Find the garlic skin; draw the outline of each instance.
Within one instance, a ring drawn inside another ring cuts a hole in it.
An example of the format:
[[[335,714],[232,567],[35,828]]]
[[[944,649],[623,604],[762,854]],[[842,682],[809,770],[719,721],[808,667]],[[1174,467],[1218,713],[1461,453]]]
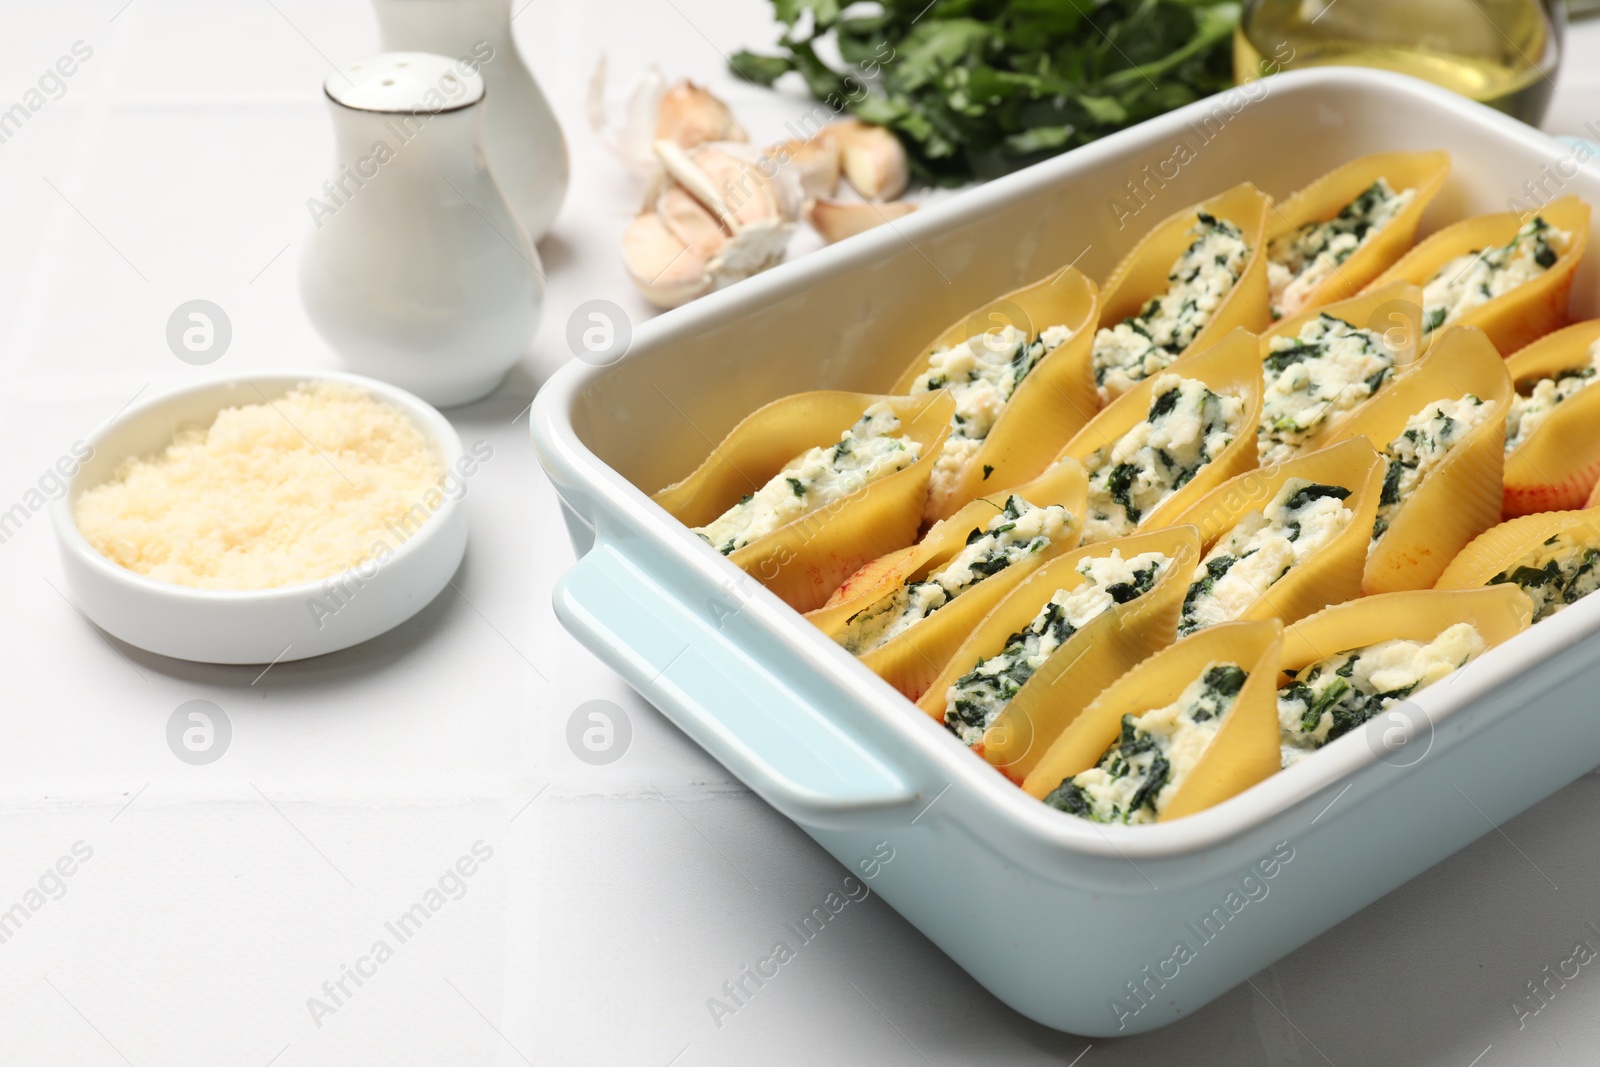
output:
[[[623,238],[623,252],[628,274],[646,298],[659,307],[673,307],[767,269],[782,260],[800,215],[803,199],[797,175],[745,143],[717,142],[686,148],[668,140],[659,140],[652,146],[660,167],[647,190],[643,212],[633,220]]]
[[[911,202],[865,203],[818,200],[810,207],[809,221],[827,243],[831,244],[914,213],[918,205]]]
[[[590,79],[586,109],[590,124],[600,141],[635,175],[648,179],[660,169],[653,147],[655,141],[666,138],[686,148],[709,142],[743,142],[749,139],[727,105],[704,88],[684,78],[669,85],[659,66],[652,64],[636,75],[620,122],[614,125],[606,105],[607,60],[603,52]]]
[[[767,150],[769,156],[781,162],[786,169],[792,169],[798,178],[804,198],[808,202],[836,196],[841,174],[841,154],[838,140],[819,136],[808,140],[795,139],[775,144]]]
[[[906,189],[909,175],[907,155],[898,139],[884,127],[871,125],[854,118],[827,125],[817,136],[832,139],[839,145],[844,176],[851,186],[867,200],[878,201],[894,200]]]
[[[659,67],[652,65],[639,73],[634,80],[621,122],[613,126],[605,101],[607,60],[602,52],[591,77],[588,90],[587,111],[590,124],[600,141],[631,171],[641,177],[647,177],[655,171],[657,164],[651,147],[658,118],[660,101],[666,90],[666,80]]]

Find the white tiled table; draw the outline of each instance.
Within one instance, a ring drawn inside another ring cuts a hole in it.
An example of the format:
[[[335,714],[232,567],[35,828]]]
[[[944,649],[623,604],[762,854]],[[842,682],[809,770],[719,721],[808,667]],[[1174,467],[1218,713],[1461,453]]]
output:
[[[458,586],[401,629],[358,650],[266,671],[164,661],[105,639],[66,603],[46,514],[1,545],[0,914],[21,902],[29,917],[0,941],[0,1061],[9,1064],[778,1064],[1428,1064],[1593,1064],[1600,982],[1587,968],[1519,1031],[1511,1000],[1581,940],[1600,946],[1600,780],[1585,778],[1180,1024],[1143,1039],[1095,1044],[1039,1028],[1000,1006],[876,898],[851,907],[750,1003],[717,1026],[705,1002],[840,881],[834,862],[718,767],[559,630],[547,602],[571,553],[527,442],[524,410],[539,382],[565,359],[565,318],[579,302],[601,296],[647,316],[621,271],[615,245],[638,193],[582,121],[584,85],[603,46],[618,81],[651,60],[716,86],[758,137],[775,137],[800,103],[734,84],[720,53],[772,40],[766,4],[752,0],[533,1],[516,22],[520,43],[558,107],[573,151],[573,188],[555,232],[540,246],[553,287],[535,352],[494,398],[450,414],[466,441],[488,440],[495,456],[471,484],[472,544]],[[203,296],[227,310],[235,340],[216,370],[334,363],[299,309],[295,261],[331,145],[318,87],[329,66],[376,50],[375,23],[357,0],[108,0],[92,3],[6,1],[0,9],[0,108],[81,39],[94,55],[0,150],[0,511],[21,500],[56,458],[135,395],[205,373],[175,360],[164,344],[165,319],[180,302]],[[1579,26],[1549,128],[1572,134],[1600,114],[1600,25]],[[567,749],[566,722],[578,704],[598,698],[625,708],[634,738],[619,762],[592,768]],[[189,699],[214,700],[234,730],[227,754],[207,767],[184,764],[166,746],[167,718]],[[388,928],[474,848],[492,851],[403,942]],[[362,962],[382,939],[393,958]]]

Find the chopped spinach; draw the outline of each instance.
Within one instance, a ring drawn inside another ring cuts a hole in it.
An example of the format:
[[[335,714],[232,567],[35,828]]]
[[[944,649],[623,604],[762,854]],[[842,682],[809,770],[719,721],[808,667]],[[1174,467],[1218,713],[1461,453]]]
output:
[[[1380,495],[1380,505],[1394,505],[1400,503],[1399,484],[1407,468],[1399,458],[1390,458],[1385,474]],[[1375,527],[1374,537],[1384,531]]]
[[[1184,633],[1192,632],[1197,626],[1192,617],[1192,610],[1198,601],[1212,592],[1216,582],[1224,576],[1238,561],[1236,557],[1224,554],[1207,561],[1204,565],[1205,574],[1191,584],[1183,602],[1182,615],[1179,630]]]
[[[1153,814],[1156,810],[1156,802],[1157,796],[1167,783],[1170,776],[1170,764],[1164,757],[1157,755],[1153,759],[1146,777],[1129,802],[1129,807],[1124,819],[1141,808],[1148,807]]]
[[[1066,778],[1044,798],[1044,803],[1058,810],[1080,817],[1092,817],[1093,808],[1087,794],[1075,782],[1072,778]]]
[[[1131,463],[1122,463],[1112,469],[1107,479],[1107,491],[1112,500],[1123,507],[1127,520],[1136,525],[1142,517],[1142,511],[1131,499],[1130,492],[1140,472],[1139,468]]]
[[[1529,593],[1535,604],[1534,621],[1539,621],[1566,606],[1576,602],[1594,590],[1600,561],[1600,548],[1583,548],[1579,551],[1576,545],[1572,551],[1549,560],[1541,566],[1522,564],[1491,577],[1489,584],[1515,584]],[[1559,534],[1544,545],[1559,539]]]
[[[1119,754],[1125,758],[1130,758],[1143,752],[1155,749],[1156,741],[1154,737],[1138,728],[1131,714],[1125,714],[1121,721],[1121,730],[1116,747]]]
[[[1344,487],[1319,484],[1310,484],[1298,490],[1286,501],[1284,506],[1287,511],[1298,511],[1317,500],[1328,498],[1343,500],[1349,497],[1351,491]]]
[[[1305,681],[1294,681],[1279,690],[1279,701],[1302,705],[1298,726],[1301,733],[1311,735],[1317,731],[1326,716],[1330,722],[1324,740],[1314,743],[1319,747],[1363,725],[1388,706],[1410,695],[1417,688],[1415,683],[1388,691],[1378,692],[1366,687],[1356,679],[1354,672],[1361,655],[1353,652],[1334,672],[1318,694],[1315,684],[1324,677],[1324,663],[1315,666]]]
[[[1116,604],[1125,604],[1141,596],[1152,588],[1159,576],[1159,567],[1152,565],[1145,568],[1134,570],[1132,582],[1113,583],[1105,588]]]
[[[1314,342],[1298,342],[1292,347],[1273,352],[1264,360],[1264,366],[1267,372],[1275,376],[1280,374],[1290,366],[1309,360],[1321,358],[1326,355],[1326,345]]]
[[[1007,568],[1011,562],[1009,555],[1002,550],[982,559],[977,560],[970,564],[970,569],[974,574],[986,577],[994,575]]]
[[[1248,676],[1241,667],[1231,664],[1225,664],[1209,669],[1203,677],[1206,693],[1221,698],[1233,698],[1239,693]]]
[[[1169,415],[1174,411],[1180,398],[1180,389],[1172,388],[1158,395],[1150,406],[1147,421],[1152,424]]]

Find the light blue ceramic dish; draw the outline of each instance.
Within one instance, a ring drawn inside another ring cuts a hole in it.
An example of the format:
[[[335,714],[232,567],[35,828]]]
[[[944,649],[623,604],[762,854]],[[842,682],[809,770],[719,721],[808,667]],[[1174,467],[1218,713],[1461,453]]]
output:
[[[986,300],[1071,261],[1099,279],[1151,224],[1245,178],[1280,197],[1336,165],[1369,152],[1443,146],[1454,154],[1454,172],[1423,226],[1530,202],[1525,181],[1600,203],[1600,173],[1573,164],[1571,148],[1490,110],[1408,77],[1332,67],[1277,77],[1183,109],[760,276],[645,324],[625,360],[601,369],[574,362],[552,378],[535,401],[531,428],[541,462],[558,490],[579,560],[555,591],[555,611],[573,633],[758,794],[797,823],[1004,1002],[1049,1026],[1093,1036],[1138,1033],[1178,1019],[1600,763],[1600,716],[1594,713],[1600,597],[1585,601],[1493,651],[1418,699],[1414,721],[1380,720],[1226,803],[1190,818],[1151,827],[1102,827],[1057,813],[1020,793],[918,710],[652,503],[648,494],[686,474],[740,417],[778,396],[814,388],[884,389],[912,344]],[[1577,279],[1574,314],[1600,314],[1593,263]],[[882,841],[895,850],[892,864],[874,865]]]

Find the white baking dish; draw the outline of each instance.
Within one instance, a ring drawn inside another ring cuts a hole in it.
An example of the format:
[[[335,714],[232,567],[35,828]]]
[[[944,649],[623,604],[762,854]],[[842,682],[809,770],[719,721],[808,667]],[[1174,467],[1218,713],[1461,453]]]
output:
[[[916,343],[982,302],[1071,261],[1099,280],[1143,232],[1170,213],[1246,178],[1279,198],[1341,162],[1373,151],[1445,147],[1455,167],[1423,227],[1530,202],[1524,181],[1600,203],[1600,174],[1575,166],[1564,145],[1493,111],[1407,77],[1332,68],[1285,75],[1215,97],[967,193],[941,206],[780,268],[644,325],[625,360],[601,369],[574,362],[552,378],[534,403],[532,433],[581,557],[555,591],[555,610],[568,628],[743,781],[809,833],[1003,1001],[1041,1023],[1091,1036],[1138,1033],[1180,1018],[1600,762],[1600,719],[1590,705],[1600,666],[1589,640],[1600,626],[1600,596],[1582,602],[1495,650],[1392,715],[1220,806],[1178,822],[1148,827],[1101,826],[1062,815],[1022,794],[921,712],[652,503],[647,494],[686,474],[738,419],[767,401],[804,389],[884,390]],[[1594,264],[1579,272],[1574,314],[1596,315]]]

